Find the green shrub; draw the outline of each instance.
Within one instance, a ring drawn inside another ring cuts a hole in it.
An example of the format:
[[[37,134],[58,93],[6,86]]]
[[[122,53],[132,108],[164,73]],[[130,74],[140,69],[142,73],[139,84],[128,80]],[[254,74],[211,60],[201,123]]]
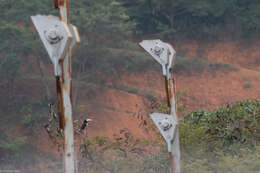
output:
[[[246,82],[243,86],[243,88],[247,89],[251,88],[251,83],[250,82]]]
[[[260,147],[259,143],[260,139],[260,100],[245,100],[225,107],[219,108],[211,112],[201,110],[193,112],[186,116],[185,119],[179,122],[181,154],[182,163],[181,168],[183,173],[232,173],[259,172],[260,168]],[[105,138],[101,137],[95,137],[95,142],[88,145],[89,149],[95,147],[94,144],[104,149],[100,152],[96,149],[92,151],[92,156],[94,160],[90,167],[88,167],[88,172],[103,172],[106,170],[111,170],[111,172],[128,173],[133,172],[140,173],[145,172],[154,173],[163,172],[167,173],[170,172],[170,160],[167,148],[162,138],[158,138],[159,141],[150,141],[146,140],[140,141],[131,149],[126,151],[130,144],[128,144],[124,149],[125,143],[112,142]],[[157,108],[164,112],[168,111],[166,104],[159,104]],[[143,149],[142,154],[138,155],[131,150],[136,148]],[[158,147],[158,144],[161,149],[156,151],[151,152],[151,147]],[[157,131],[154,125],[150,127],[151,131]],[[110,152],[112,152],[117,157],[111,158]],[[144,150],[147,146],[149,150]],[[118,147],[112,147],[116,145]]]
[[[0,139],[0,150],[14,151],[17,152],[20,148],[24,146],[25,144],[26,137],[21,137],[14,139],[12,139],[8,137],[3,137],[1,138]]]
[[[260,124],[260,102],[257,100],[246,100],[226,107],[217,109],[212,112],[202,111],[197,111],[190,114],[185,117],[184,121],[180,123],[181,133],[181,140],[183,145],[185,146],[190,137],[187,139],[188,135],[183,132],[188,131],[190,133],[198,131],[199,133],[192,134],[192,136],[197,136],[198,139],[203,138],[203,142],[205,142],[205,150],[212,151],[217,151],[219,148],[223,151],[233,152],[234,154],[239,153],[240,148],[253,148],[259,142]],[[197,139],[191,143],[199,143]]]

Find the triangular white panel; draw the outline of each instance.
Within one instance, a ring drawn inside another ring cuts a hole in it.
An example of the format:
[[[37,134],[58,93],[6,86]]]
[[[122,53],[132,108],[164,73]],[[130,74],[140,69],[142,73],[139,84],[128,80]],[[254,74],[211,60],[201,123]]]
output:
[[[66,51],[70,45],[70,44],[72,40],[72,35],[67,24],[59,20],[59,18],[54,16],[48,15],[50,16],[41,15],[37,15],[35,16],[31,16],[31,18],[36,28],[37,32],[38,32],[43,43],[50,57],[52,62],[54,65],[55,75],[59,75],[60,71],[59,66],[59,60],[65,57]]]
[[[175,127],[176,129],[177,124],[173,119],[173,117],[171,115],[159,113],[151,113],[150,116],[154,122],[156,126],[159,130],[161,134],[164,138],[166,141],[168,145],[168,151],[170,152],[172,151],[171,146],[172,141],[174,137]]]
[[[167,56],[167,51],[165,47],[162,47],[162,41],[158,39],[159,40],[145,40],[139,43],[141,47],[143,47],[156,61],[162,65],[166,65],[167,61],[167,59],[165,59]],[[155,48],[157,45],[157,49]]]
[[[162,66],[163,70],[163,75],[165,76],[167,75],[166,70],[167,69],[171,68],[174,54],[175,54],[175,50],[173,49],[171,45],[168,44],[161,41],[162,40],[156,39],[158,40],[144,40],[138,44],[143,48]],[[170,56],[169,54],[170,52]]]

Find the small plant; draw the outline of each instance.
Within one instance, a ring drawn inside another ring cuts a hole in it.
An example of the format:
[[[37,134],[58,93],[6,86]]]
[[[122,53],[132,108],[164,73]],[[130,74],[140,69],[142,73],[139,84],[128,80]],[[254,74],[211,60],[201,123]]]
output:
[[[251,83],[250,82],[246,82],[243,86],[243,88],[247,89],[251,88]]]
[[[36,112],[38,111],[33,112],[33,110],[36,110],[32,107],[34,106],[30,104],[23,106],[20,112],[23,114],[23,119],[22,117],[21,123],[27,127],[30,128],[34,127],[39,121],[41,117],[41,115]]]
[[[108,139],[105,137],[96,136],[95,139],[95,143],[99,145],[97,146],[103,146],[107,144],[108,143]]]
[[[145,94],[145,98],[147,98],[149,100],[154,100],[155,98],[154,94],[152,92],[148,92]]]
[[[23,125],[28,125],[33,124],[33,120],[34,122],[32,114],[28,114],[24,115],[24,116],[21,122],[22,122]]]
[[[249,81],[249,79],[245,76],[243,76],[242,80],[245,81]]]
[[[185,106],[178,106],[178,112],[182,113],[183,112],[185,111]]]

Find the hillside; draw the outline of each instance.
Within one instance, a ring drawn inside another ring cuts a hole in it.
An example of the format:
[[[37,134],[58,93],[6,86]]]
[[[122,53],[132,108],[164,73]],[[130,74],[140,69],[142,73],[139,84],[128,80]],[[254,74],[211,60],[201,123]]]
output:
[[[152,102],[165,101],[164,84],[160,69],[157,67],[138,72],[129,72],[123,69],[119,76],[101,76],[102,82],[96,81],[86,81],[82,80],[80,83],[78,102],[77,108],[79,113],[75,119],[82,119],[89,117],[95,120],[89,127],[89,136],[93,137],[98,136],[106,136],[111,138],[122,129],[128,128],[135,136],[149,138],[144,130],[138,127],[141,121],[137,118],[139,114],[146,118],[151,110]],[[200,109],[209,110],[245,99],[254,99],[259,98],[259,88],[260,82],[258,79],[259,71],[243,67],[243,65],[232,64],[228,57],[227,64],[195,58],[186,58],[178,57],[176,62],[175,71],[175,76],[177,83],[177,92],[180,110],[180,118],[192,111]],[[23,77],[20,82],[19,89],[21,95],[35,99],[43,97],[44,88],[40,80],[39,72],[31,76]],[[55,84],[50,70],[48,79],[51,84],[53,93],[55,93]],[[33,58],[31,64],[36,64]],[[151,63],[156,63],[151,58]],[[217,62],[219,57],[215,57]],[[191,53],[187,50],[187,54]],[[251,61],[251,57],[247,60]],[[208,52],[210,50],[204,49]]]
[[[160,39],[173,45],[177,52],[173,74],[176,80],[178,111],[180,126],[183,172],[213,173],[218,172],[259,172],[259,122],[260,60],[259,40],[260,20],[260,6],[258,0],[236,0],[232,1],[220,0],[216,1],[206,0],[191,1],[187,0],[176,1],[162,0],[155,1],[147,0],[79,0],[70,2],[70,22],[79,28],[81,44],[72,56],[73,101],[75,136],[79,172],[100,173],[157,172],[169,172],[169,159],[164,142],[149,117],[149,113],[156,111],[167,112],[163,79],[160,66],[137,45],[144,39]],[[47,14],[58,15],[51,1],[47,0],[38,1],[30,0],[23,1],[5,0],[0,2],[0,30],[2,41],[0,47],[0,96],[0,170],[17,170],[28,173],[58,173],[63,171],[62,150],[62,136],[56,129],[58,121],[54,122],[51,132],[47,133],[44,127],[48,121],[49,111],[48,104],[56,99],[56,86],[53,74],[53,67],[29,17],[38,14]],[[93,119],[84,133],[76,132],[85,118]]]
[[[124,138],[124,134],[131,134],[134,140],[152,141],[156,140],[157,138],[154,132],[143,126],[144,120],[150,122],[148,115],[152,110],[154,103],[158,103],[165,102],[164,98],[164,84],[160,69],[156,66],[149,66],[148,70],[131,72],[129,69],[121,69],[120,76],[112,75],[100,75],[101,80],[89,80],[88,76],[80,81],[79,94],[77,106],[77,115],[73,119],[80,120],[89,117],[95,121],[88,126],[88,135],[89,139],[97,140],[98,143],[103,140],[113,141],[119,138]],[[174,73],[177,83],[177,92],[179,104],[179,114],[181,118],[190,112],[200,109],[207,110],[211,110],[245,99],[255,99],[259,98],[259,90],[260,82],[258,79],[259,74],[256,63],[254,67],[248,68],[247,63],[243,64],[231,64],[232,57],[226,59],[225,63],[219,62],[218,55],[215,61],[208,61],[206,57],[200,58],[186,58],[178,56],[176,62]],[[29,68],[25,66],[23,70],[27,74],[17,80],[16,93],[25,102],[18,102],[17,106],[21,105],[23,109],[16,113],[11,114],[8,119],[2,121],[2,126],[9,137],[14,138],[27,136],[24,142],[34,147],[38,154],[26,157],[32,159],[39,155],[46,155],[48,162],[42,162],[42,156],[37,160],[42,164],[32,167],[30,166],[24,169],[41,169],[45,173],[48,166],[53,158],[55,162],[48,171],[51,172],[59,167],[59,153],[57,146],[53,144],[43,127],[47,120],[48,111],[47,103],[43,100],[45,89],[42,83],[35,58],[31,58]],[[45,71],[48,77],[48,81],[51,87],[52,93],[55,93],[55,82],[52,76],[52,66],[45,66]],[[23,149],[19,151],[24,158],[26,149]],[[25,121],[29,114],[34,115],[28,119],[28,123]],[[78,141],[82,140],[82,137],[75,135]],[[148,64],[155,63],[149,56],[150,60]],[[35,73],[31,74],[31,69],[36,69]],[[2,90],[1,95],[6,95],[5,90]],[[9,129],[10,126],[15,126],[15,129]],[[154,151],[159,151],[158,146]],[[249,57],[247,61],[251,61],[251,57]],[[162,154],[159,158],[164,158]],[[5,102],[2,98],[1,103]],[[206,48],[205,51],[210,52]],[[257,54],[256,50],[253,54]]]

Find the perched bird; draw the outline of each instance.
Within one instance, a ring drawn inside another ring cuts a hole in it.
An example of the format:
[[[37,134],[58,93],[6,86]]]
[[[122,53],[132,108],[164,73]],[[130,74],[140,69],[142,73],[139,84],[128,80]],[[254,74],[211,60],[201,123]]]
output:
[[[85,128],[89,125],[87,124],[93,120],[91,119],[85,119],[82,124],[80,130],[82,130],[87,129]]]

